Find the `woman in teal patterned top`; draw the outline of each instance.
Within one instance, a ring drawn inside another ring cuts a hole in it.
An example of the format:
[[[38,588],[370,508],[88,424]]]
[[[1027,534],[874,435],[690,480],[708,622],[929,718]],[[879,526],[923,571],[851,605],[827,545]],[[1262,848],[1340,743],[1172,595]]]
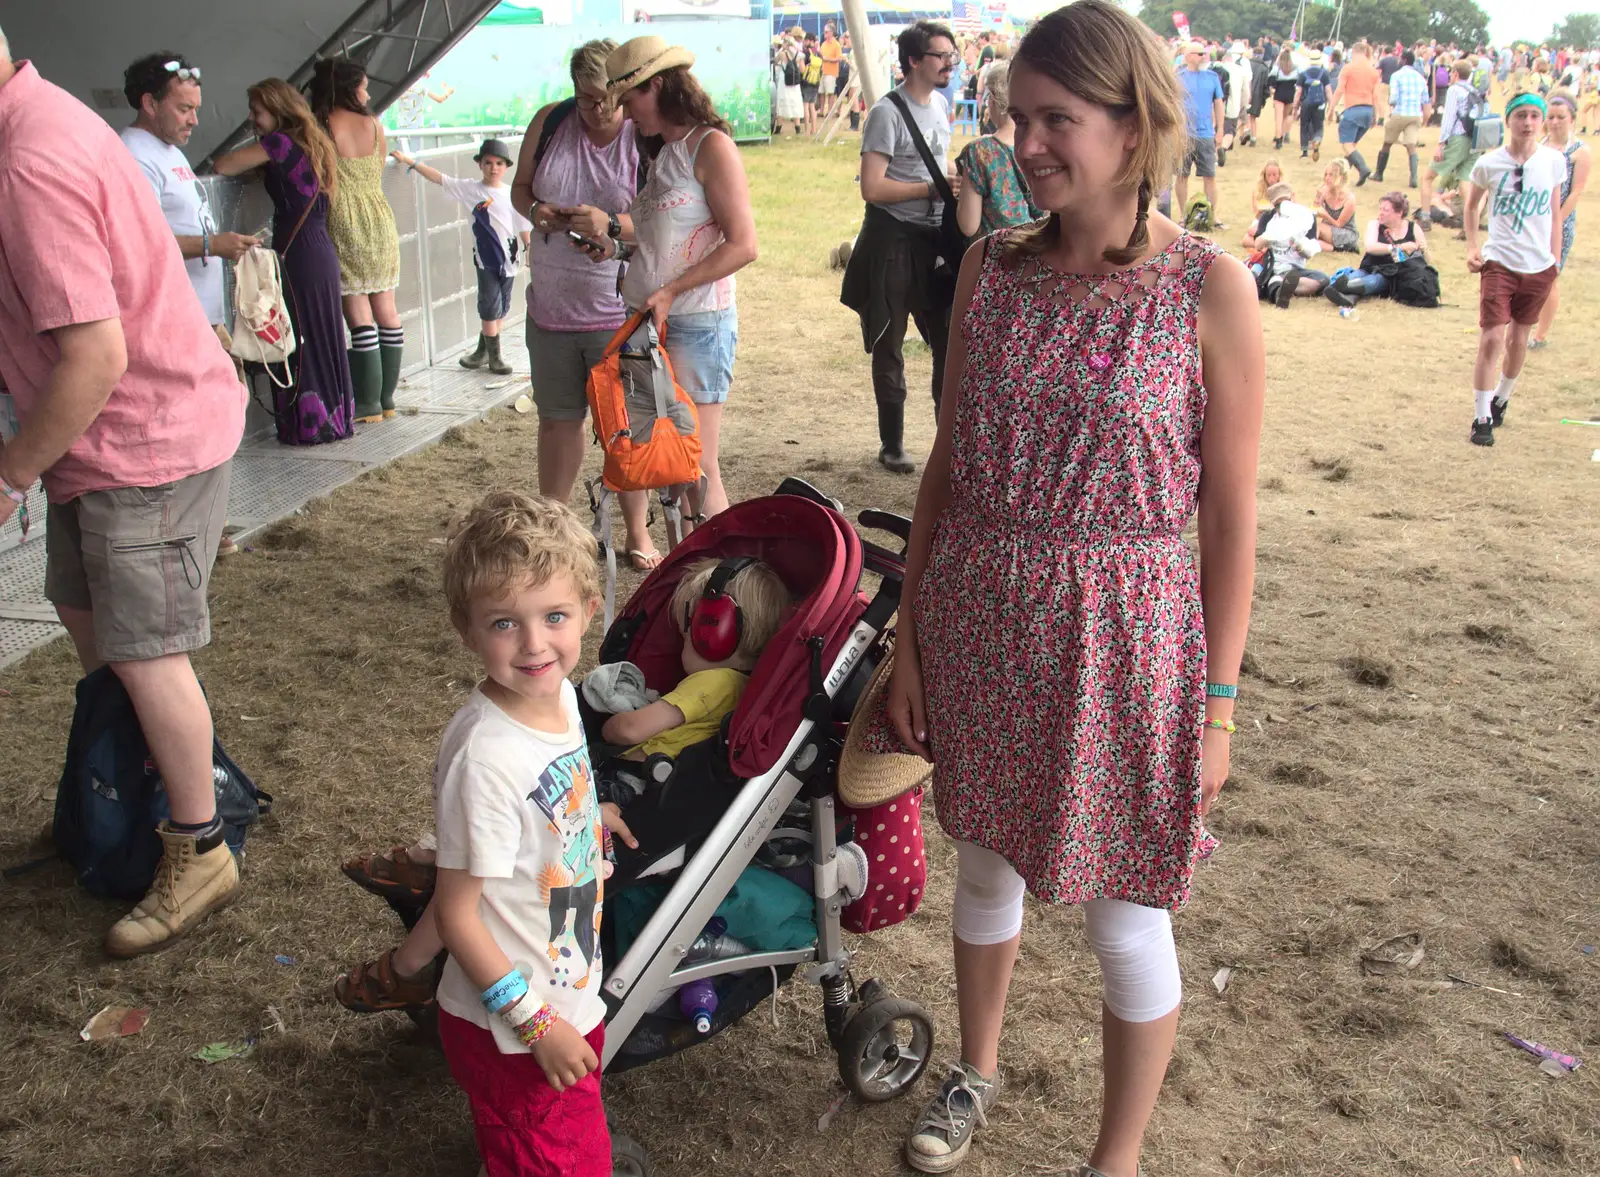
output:
[[[958,227],[969,237],[986,235],[997,229],[1034,221],[1041,215],[1033,204],[1014,152],[1014,124],[1008,112],[1009,100],[1008,62],[998,61],[990,65],[986,84],[988,121],[997,130],[968,144],[958,156],[957,165],[964,180],[957,208]]]

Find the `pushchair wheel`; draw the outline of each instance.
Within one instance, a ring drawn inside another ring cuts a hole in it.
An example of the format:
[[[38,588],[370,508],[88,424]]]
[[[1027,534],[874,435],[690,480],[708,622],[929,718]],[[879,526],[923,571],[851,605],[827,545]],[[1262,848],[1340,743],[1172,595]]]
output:
[[[613,1173],[612,1177],[649,1177],[652,1171],[647,1152],[642,1145],[627,1136],[613,1132],[611,1138]]]
[[[839,1071],[845,1086],[863,1102],[874,1103],[892,1100],[910,1090],[927,1067],[935,1041],[931,1019],[918,1004],[904,999],[886,998],[860,1007],[846,1025],[839,1046]]]

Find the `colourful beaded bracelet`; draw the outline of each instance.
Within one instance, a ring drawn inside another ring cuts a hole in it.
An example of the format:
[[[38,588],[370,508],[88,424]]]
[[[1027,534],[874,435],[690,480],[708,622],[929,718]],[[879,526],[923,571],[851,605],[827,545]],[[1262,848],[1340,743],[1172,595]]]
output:
[[[547,1035],[557,1020],[557,1013],[547,1004],[541,1003],[537,1010],[529,1017],[514,1027],[518,1039],[523,1045],[531,1047]]]
[[[1236,731],[1236,725],[1231,721],[1225,721],[1207,718],[1203,722],[1203,728],[1213,728],[1231,734]]]
[[[1230,684],[1206,682],[1206,696],[1232,699],[1237,698],[1238,690],[1236,685]]]

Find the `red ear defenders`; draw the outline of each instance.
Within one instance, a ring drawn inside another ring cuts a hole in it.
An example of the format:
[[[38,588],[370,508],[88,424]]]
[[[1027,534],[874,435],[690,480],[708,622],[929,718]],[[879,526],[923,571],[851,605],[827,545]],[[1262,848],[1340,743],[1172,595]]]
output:
[[[737,557],[721,561],[708,580],[700,598],[690,608],[685,619],[685,629],[696,652],[708,661],[721,662],[731,657],[737,649],[742,635],[742,618],[737,602],[727,594],[728,585],[739,572],[757,562],[754,557]]]

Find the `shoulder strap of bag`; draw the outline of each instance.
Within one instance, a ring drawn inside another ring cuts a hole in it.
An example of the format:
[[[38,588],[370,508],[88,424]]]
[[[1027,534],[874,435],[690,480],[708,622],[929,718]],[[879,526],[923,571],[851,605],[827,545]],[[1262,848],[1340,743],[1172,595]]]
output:
[[[310,210],[321,196],[320,178],[318,178],[318,189],[309,199],[282,252],[285,256],[295,242],[309,215]],[[316,169],[312,169],[314,177]]]
[[[536,169],[542,160],[556,131],[565,120],[572,114],[576,107],[576,98],[569,98],[556,103],[549,112],[541,128],[539,137],[536,143],[533,162]]]
[[[954,205],[955,198],[947,178],[939,168],[936,161],[902,95],[897,91],[891,90],[886,97],[896,107],[909,131],[915,145],[942,201],[949,205]]]

